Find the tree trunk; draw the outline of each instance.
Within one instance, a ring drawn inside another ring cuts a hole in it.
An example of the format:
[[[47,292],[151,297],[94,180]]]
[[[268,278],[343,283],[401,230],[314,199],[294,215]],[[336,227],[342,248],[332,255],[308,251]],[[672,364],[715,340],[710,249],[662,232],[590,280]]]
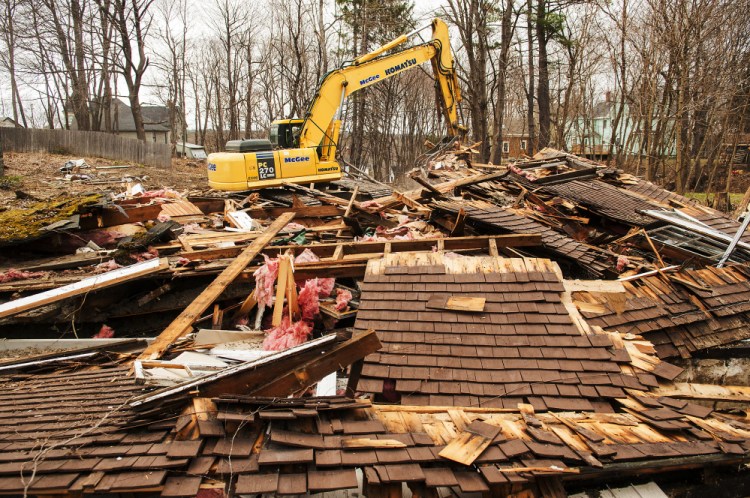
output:
[[[532,157],[537,149],[536,140],[536,131],[534,114],[535,86],[534,82],[535,74],[534,62],[533,21],[533,0],[527,0],[527,28],[528,34],[527,38],[528,50],[528,60],[529,82],[527,97],[527,114],[529,141],[527,145],[527,154]]]
[[[545,21],[547,0],[538,0],[537,18],[536,27],[539,60],[538,65],[538,77],[537,100],[539,111],[539,149],[549,146],[551,119],[550,104],[549,73],[547,47],[548,35]]]
[[[252,94],[254,78],[252,67],[252,45],[251,40],[248,40],[246,51],[246,55],[247,81],[245,96],[246,105],[245,126],[244,138],[251,138],[253,113],[252,102]]]
[[[504,6],[501,25],[501,47],[500,62],[497,95],[497,102],[495,108],[495,117],[494,124],[495,134],[494,136],[491,161],[495,164],[500,164],[502,161],[503,128],[506,103],[506,87],[508,63],[510,52],[512,32],[512,27],[513,1],[509,0]]]
[[[14,121],[17,123],[23,122],[24,127],[27,127],[26,117],[23,109],[22,100],[18,88],[16,76],[15,59],[16,40],[14,18],[16,5],[14,0],[5,0],[5,12],[6,18],[5,23],[5,33],[6,49],[8,52],[8,70],[10,74],[11,94],[12,105]]]

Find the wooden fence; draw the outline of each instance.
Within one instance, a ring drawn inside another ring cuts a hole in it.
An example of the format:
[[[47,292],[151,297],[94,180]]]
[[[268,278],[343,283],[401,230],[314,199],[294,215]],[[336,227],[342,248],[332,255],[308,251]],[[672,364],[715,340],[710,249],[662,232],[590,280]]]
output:
[[[44,152],[85,157],[99,157],[167,168],[171,168],[171,145],[146,142],[101,132],[75,131],[56,129],[33,129],[0,127],[0,142],[4,151],[25,152]]]

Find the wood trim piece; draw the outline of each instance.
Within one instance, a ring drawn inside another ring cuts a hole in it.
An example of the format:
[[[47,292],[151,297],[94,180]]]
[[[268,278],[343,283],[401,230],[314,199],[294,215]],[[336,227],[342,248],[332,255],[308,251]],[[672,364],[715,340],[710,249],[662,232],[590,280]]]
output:
[[[77,282],[5,303],[0,306],[0,318],[10,316],[67,298],[108,287],[165,269],[169,266],[166,258],[143,261],[136,264],[84,279]]]

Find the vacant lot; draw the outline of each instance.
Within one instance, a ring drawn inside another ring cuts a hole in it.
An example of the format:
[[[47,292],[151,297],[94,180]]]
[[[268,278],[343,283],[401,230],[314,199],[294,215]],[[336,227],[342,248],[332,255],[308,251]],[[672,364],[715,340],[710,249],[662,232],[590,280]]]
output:
[[[6,153],[4,157],[5,161],[5,177],[0,179],[0,205],[6,206],[19,205],[30,198],[47,199],[65,193],[80,194],[92,192],[112,191],[116,193],[126,191],[128,183],[141,183],[147,190],[168,187],[182,192],[189,191],[203,192],[208,189],[204,163],[196,160],[173,159],[171,170],[99,158],[86,158],[40,153]],[[85,159],[88,168],[82,168],[67,176],[60,169],[68,160]],[[113,168],[113,166],[126,166],[122,168]]]

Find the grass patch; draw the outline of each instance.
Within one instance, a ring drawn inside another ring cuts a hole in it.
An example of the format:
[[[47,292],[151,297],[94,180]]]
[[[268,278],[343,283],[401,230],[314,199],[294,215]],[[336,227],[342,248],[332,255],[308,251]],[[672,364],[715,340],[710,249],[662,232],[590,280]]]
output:
[[[0,189],[9,190],[13,190],[21,186],[23,180],[21,176],[15,175],[9,175],[7,176],[0,176]]]
[[[715,194],[711,193],[701,192],[689,192],[685,194],[686,197],[697,200],[703,204],[710,206],[713,202],[714,196]],[[735,206],[743,199],[744,193],[732,192],[734,193],[730,193],[730,203]]]

